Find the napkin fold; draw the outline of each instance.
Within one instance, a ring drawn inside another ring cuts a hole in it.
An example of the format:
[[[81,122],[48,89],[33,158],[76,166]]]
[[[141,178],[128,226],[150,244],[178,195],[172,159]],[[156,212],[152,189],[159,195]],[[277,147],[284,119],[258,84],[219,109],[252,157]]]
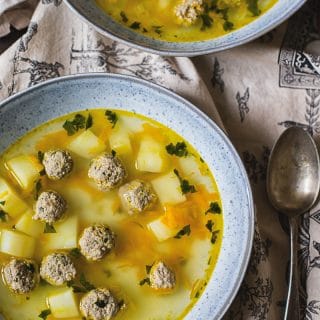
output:
[[[136,76],[169,88],[192,102],[224,128],[240,154],[245,165],[252,185],[256,209],[256,223],[253,250],[247,273],[237,297],[225,317],[226,320],[282,319],[287,293],[287,274],[289,259],[288,223],[285,218],[274,210],[268,202],[265,189],[266,169],[271,148],[275,140],[284,129],[293,125],[301,126],[310,132],[318,144],[320,129],[320,1],[311,0],[290,20],[252,43],[223,52],[195,58],[167,58],[130,48],[100,35],[76,16],[59,0],[42,0],[34,12],[26,34],[0,56],[0,100],[43,81],[64,75],[88,72],[112,72]],[[320,206],[318,205],[301,217],[299,260],[301,275],[301,315],[307,320],[320,319]],[[8,19],[8,9],[20,2],[11,0],[4,6],[0,4],[0,19]]]

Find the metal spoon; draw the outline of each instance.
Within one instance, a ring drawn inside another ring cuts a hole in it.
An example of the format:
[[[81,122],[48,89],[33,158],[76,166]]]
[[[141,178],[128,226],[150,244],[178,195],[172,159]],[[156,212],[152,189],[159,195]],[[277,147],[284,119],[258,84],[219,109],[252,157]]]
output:
[[[300,320],[299,299],[298,265],[297,262],[298,216],[310,209],[316,201],[319,192],[320,170],[319,157],[317,149],[313,139],[307,132],[298,127],[292,127],[284,131],[279,138],[272,150],[267,172],[267,191],[270,202],[280,212],[288,216],[290,224],[291,255],[290,272],[290,277],[288,293],[284,319],[291,320]]]

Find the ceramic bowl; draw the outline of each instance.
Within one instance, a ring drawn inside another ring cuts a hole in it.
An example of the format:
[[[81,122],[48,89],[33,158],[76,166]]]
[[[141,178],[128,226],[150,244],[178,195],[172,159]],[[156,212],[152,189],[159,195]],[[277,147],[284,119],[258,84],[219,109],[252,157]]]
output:
[[[220,319],[228,308],[234,298],[244,276],[251,252],[254,224],[254,214],[252,197],[249,183],[245,170],[237,153],[229,140],[220,128],[211,120],[190,103],[168,90],[156,85],[135,78],[106,74],[89,74],[58,78],[30,88],[9,98],[0,104],[0,153],[20,137],[33,128],[49,120],[75,111],[102,107],[133,111],[151,118],[171,128],[192,144],[199,152],[214,174],[222,199],[224,220],[223,241],[217,264],[205,291],[185,319],[190,320],[207,320]]]
[[[279,0],[270,10],[248,25],[226,35],[212,40],[193,42],[170,42],[155,40],[137,33],[130,29],[116,22],[109,16],[97,7],[94,0],[65,0],[69,7],[75,11],[80,16],[102,34],[113,39],[127,44],[133,47],[161,55],[174,56],[195,56],[220,51],[240,45],[252,40],[260,36],[274,28],[288,18],[304,4],[307,0]]]

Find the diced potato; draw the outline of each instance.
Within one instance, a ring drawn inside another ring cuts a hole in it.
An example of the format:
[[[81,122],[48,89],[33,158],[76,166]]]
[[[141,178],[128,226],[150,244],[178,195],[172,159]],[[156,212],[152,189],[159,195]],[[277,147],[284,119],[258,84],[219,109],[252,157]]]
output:
[[[42,234],[44,230],[44,225],[42,222],[35,220],[32,219],[32,211],[29,211],[22,215],[15,225],[16,229],[35,238]]]
[[[147,225],[149,229],[153,232],[157,239],[161,242],[173,237],[177,234],[178,230],[173,228],[169,228],[163,221],[163,218],[161,217],[151,222]]]
[[[151,172],[155,173],[159,173],[164,171],[167,165],[167,155],[164,146],[153,139],[149,137],[142,140],[140,146],[138,153],[136,162],[136,166],[137,170]]]
[[[199,165],[196,159],[192,156],[187,156],[189,157],[185,157],[179,158],[179,164],[181,168],[183,176],[187,178],[191,184],[200,184],[204,185],[207,189],[208,192],[212,193],[216,191],[214,187],[213,183],[209,175],[203,175],[199,169]]]
[[[186,199],[185,195],[183,195],[181,191],[180,182],[178,178],[173,171],[156,179],[155,179],[151,181],[152,185],[160,200],[160,201],[163,205],[168,204],[177,204],[185,201]]]
[[[53,225],[57,233],[50,233],[44,234],[43,239],[44,241],[42,249],[47,252],[48,251],[63,249],[71,249],[77,247],[78,231],[78,220],[77,216],[73,216],[66,219],[66,220]]]
[[[159,0],[158,2],[159,8],[163,9],[167,8],[170,3],[170,0]]]
[[[123,127],[126,127],[130,132],[135,133],[139,132],[143,130],[143,125],[145,122],[138,118],[130,116],[123,116],[122,114],[119,120],[119,121]]]
[[[66,289],[54,295],[49,296],[48,299],[48,303],[51,311],[54,318],[74,318],[79,316],[79,313],[77,300],[72,288],[68,289]]]
[[[22,155],[11,159],[6,162],[5,166],[16,180],[22,189],[28,191],[32,190],[36,181],[40,176],[40,172],[44,169],[42,165],[36,157],[29,155]]]
[[[23,200],[18,197],[11,187],[4,179],[0,178],[0,208],[6,212],[10,217],[14,218],[19,216],[23,213],[28,210],[28,206],[27,205]]]
[[[95,157],[106,149],[106,146],[104,142],[99,138],[91,131],[90,130],[86,130],[79,135],[69,144],[68,148],[75,153],[85,158],[89,159]]]
[[[113,129],[111,133],[109,138],[110,148],[115,151],[116,151],[116,153],[121,155],[126,154],[128,154],[132,152],[132,147],[129,135],[127,131],[123,129]]]
[[[35,247],[35,239],[29,236],[13,230],[6,230],[6,229],[1,231],[0,246],[0,252],[19,257],[28,258],[32,258],[34,253]]]

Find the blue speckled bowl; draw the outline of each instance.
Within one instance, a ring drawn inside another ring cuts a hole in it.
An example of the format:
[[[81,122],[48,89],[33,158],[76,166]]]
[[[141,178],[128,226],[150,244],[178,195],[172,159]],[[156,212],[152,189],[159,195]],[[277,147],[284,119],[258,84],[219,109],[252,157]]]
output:
[[[98,31],[102,34],[115,40],[117,40],[136,48],[162,55],[175,56],[196,56],[224,50],[230,48],[246,43],[260,36],[274,28],[288,18],[304,4],[307,0],[279,0],[271,9],[256,20],[248,25],[238,30],[221,37],[212,40],[195,42],[188,42],[184,43],[155,40],[135,32],[131,29],[123,26],[115,21],[96,6],[95,0],[65,0],[69,7],[71,8]]]
[[[222,247],[216,267],[207,287],[198,302],[186,317],[185,320],[207,320],[220,319],[231,304],[244,276],[250,255],[253,237],[254,215],[252,196],[246,172],[236,151],[226,136],[216,124],[190,103],[168,90],[145,81],[119,75],[101,74],[90,74],[58,78],[33,87],[6,100],[0,104],[0,153],[17,139],[36,126],[49,120],[74,111],[102,107],[113,108],[134,111],[156,120],[173,129],[191,143],[199,152],[214,174],[222,197],[224,220],[224,226]]]

